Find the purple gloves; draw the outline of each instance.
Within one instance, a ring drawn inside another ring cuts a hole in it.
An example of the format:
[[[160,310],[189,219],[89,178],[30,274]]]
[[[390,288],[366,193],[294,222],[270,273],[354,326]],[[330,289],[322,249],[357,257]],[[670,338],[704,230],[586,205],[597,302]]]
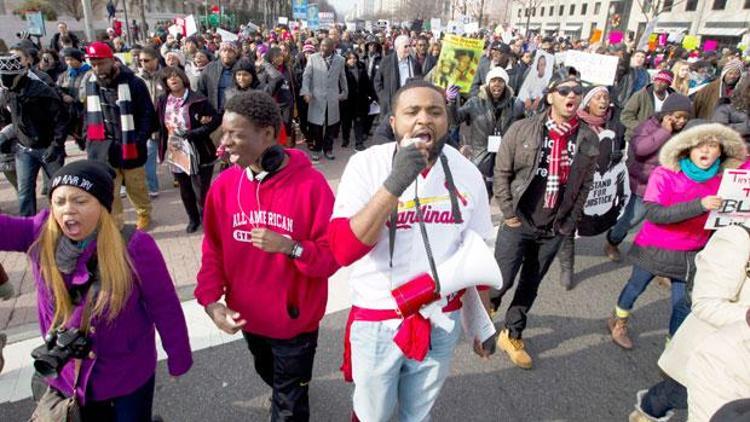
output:
[[[460,87],[456,85],[451,85],[451,86],[447,88],[445,92],[447,102],[452,102],[456,100],[458,97],[460,89]]]

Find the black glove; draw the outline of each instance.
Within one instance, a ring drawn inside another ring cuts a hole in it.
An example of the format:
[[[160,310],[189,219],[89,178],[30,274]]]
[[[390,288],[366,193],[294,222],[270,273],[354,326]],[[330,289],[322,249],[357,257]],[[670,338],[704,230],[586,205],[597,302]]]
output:
[[[390,174],[383,184],[386,190],[395,196],[400,197],[403,193],[414,181],[420,173],[427,165],[427,161],[423,154],[418,150],[414,142],[405,147],[398,147],[398,150],[393,160],[393,166]]]
[[[43,155],[42,154],[42,159],[44,163],[51,163],[56,161],[60,158],[63,157],[65,152],[63,147],[57,144],[53,144],[47,148]]]

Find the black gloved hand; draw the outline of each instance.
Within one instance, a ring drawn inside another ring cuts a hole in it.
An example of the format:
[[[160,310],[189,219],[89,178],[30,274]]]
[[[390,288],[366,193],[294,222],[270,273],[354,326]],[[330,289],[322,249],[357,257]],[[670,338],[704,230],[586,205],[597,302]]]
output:
[[[383,184],[384,188],[396,197],[400,197],[403,193],[414,181],[420,173],[427,165],[427,160],[420,150],[417,149],[416,143],[412,143],[407,146],[403,147],[398,146],[398,150],[393,160],[393,166],[390,174]]]
[[[44,163],[51,163],[56,161],[60,158],[64,156],[64,148],[57,144],[53,144],[47,148],[43,155],[42,154],[42,159]]]

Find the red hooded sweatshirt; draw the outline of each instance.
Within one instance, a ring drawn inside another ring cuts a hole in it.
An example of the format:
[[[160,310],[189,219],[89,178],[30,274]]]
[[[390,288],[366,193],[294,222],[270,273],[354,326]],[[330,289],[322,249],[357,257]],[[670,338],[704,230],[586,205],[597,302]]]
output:
[[[204,213],[204,236],[202,250],[202,264],[197,277],[195,296],[202,307],[217,301],[225,295],[228,308],[238,312],[247,323],[243,329],[250,333],[277,339],[288,339],[317,329],[326,307],[328,279],[338,268],[328,244],[326,233],[334,201],[333,192],[322,174],[313,168],[307,156],[299,151],[288,148],[289,163],[276,174],[260,182],[249,178],[246,171],[235,166],[223,171],[210,188]],[[303,255],[295,260],[282,253],[268,253],[252,245],[250,232],[255,228],[267,228],[302,243]]]

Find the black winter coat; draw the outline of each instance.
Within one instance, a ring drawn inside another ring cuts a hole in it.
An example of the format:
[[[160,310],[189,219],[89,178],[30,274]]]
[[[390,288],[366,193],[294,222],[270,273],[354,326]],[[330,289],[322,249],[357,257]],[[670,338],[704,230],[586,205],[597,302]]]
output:
[[[356,66],[359,71],[359,78],[355,79],[352,69],[347,65],[345,69],[348,91],[348,98],[342,102],[343,109],[355,115],[362,116],[367,116],[369,111],[369,105],[373,95],[372,85],[366,71],[367,69],[363,63],[357,62]]]
[[[60,97],[55,90],[43,82],[25,76],[19,83],[18,87],[14,90],[9,90],[4,97],[10,109],[12,122],[15,126],[18,139],[20,144],[28,148],[37,149],[47,148],[54,143],[63,147],[67,135],[68,115]]]
[[[216,159],[216,147],[210,137],[210,134],[214,132],[221,124],[221,118],[205,96],[197,92],[190,90],[186,101],[190,122],[190,129],[187,133],[187,139],[197,152],[200,166],[204,166],[213,163]],[[157,100],[157,105],[156,112],[160,123],[159,130],[159,160],[163,161],[166,153],[168,138],[169,137],[167,129],[164,123],[168,94],[163,94]],[[210,117],[211,121],[204,125],[199,121],[204,117]]]
[[[381,61],[379,70],[376,74],[374,81],[374,88],[377,94],[381,111],[381,118],[389,115],[391,108],[391,100],[399,88],[401,87],[397,56],[395,52],[385,56]],[[409,59],[413,66],[413,72],[412,77],[420,77],[423,75],[421,67],[414,58],[410,56]]]

